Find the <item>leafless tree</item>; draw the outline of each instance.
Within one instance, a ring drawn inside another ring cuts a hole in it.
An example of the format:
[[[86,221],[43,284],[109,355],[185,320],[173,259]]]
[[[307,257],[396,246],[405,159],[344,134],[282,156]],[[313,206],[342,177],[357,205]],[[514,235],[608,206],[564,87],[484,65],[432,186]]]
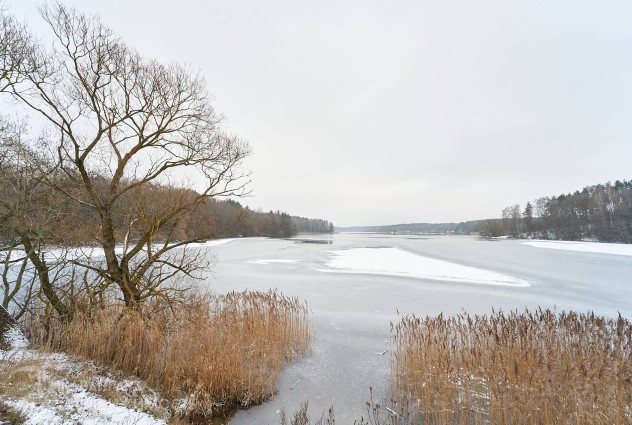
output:
[[[64,244],[61,238],[64,218],[69,213],[60,194],[48,185],[46,181],[54,170],[54,164],[47,164],[24,139],[26,128],[24,122],[16,122],[0,116],[0,197],[0,256],[2,263],[3,306],[8,309],[9,303],[14,303],[18,310],[12,309],[17,316],[21,316],[26,310],[34,290],[34,283],[37,279],[37,293],[41,292],[61,318],[69,318],[70,310],[55,282],[55,275],[59,277],[65,261],[65,255],[58,255],[51,268],[43,246],[47,243]]]
[[[61,316],[67,311],[50,284],[47,264],[38,249],[40,245],[24,227],[26,211],[22,209],[31,199],[30,191],[37,182],[23,180],[31,177],[32,168],[18,169],[24,162],[27,151],[21,143],[20,134],[25,129],[5,116],[0,116],[0,186],[2,190],[2,198],[0,202],[0,231],[2,235],[0,242],[0,257],[2,261],[2,306],[8,310],[11,303],[14,315],[17,319],[24,314],[33,294],[35,279],[40,278],[40,290],[52,297],[51,303],[57,307]],[[0,1],[0,92],[18,91],[26,79],[26,75],[49,75],[45,58],[28,29],[7,12],[4,3]],[[38,267],[33,268],[32,258],[37,259]],[[18,254],[18,249],[22,250],[24,255]],[[24,242],[31,248],[26,250]]]
[[[477,231],[480,237],[487,238],[493,238],[501,236],[507,233],[505,231],[505,226],[502,220],[498,219],[488,219],[480,222],[477,227]]]
[[[18,89],[24,82],[27,75],[38,75],[42,77],[50,75],[50,71],[46,56],[42,52],[34,37],[23,23],[21,23],[13,16],[7,12],[4,2],[0,1],[0,92]]]
[[[506,207],[502,212],[503,221],[505,224],[506,230],[509,235],[516,238],[521,236],[523,232],[522,215],[519,204],[517,204],[510,206]]]
[[[28,55],[30,67],[18,66],[4,89],[12,94],[13,98],[44,118],[52,130],[48,142],[48,151],[61,173],[49,173],[46,183],[78,204],[93,211],[98,218],[98,242],[104,253],[103,263],[87,257],[75,261],[102,279],[106,288],[113,284],[120,289],[126,305],[135,306],[146,297],[159,293],[156,283],[171,273],[192,274],[196,258],[187,257],[185,248],[192,240],[174,241],[173,231],[183,217],[206,198],[223,195],[242,196],[247,192],[248,177],[240,171],[242,161],[249,153],[249,146],[238,138],[222,133],[219,124],[221,120],[211,107],[205,83],[201,76],[180,65],[166,65],[144,57],[126,45],[95,17],[87,16],[59,3],[41,8],[41,14],[55,34],[55,48],[51,51],[39,48],[30,37]],[[156,188],[166,189],[169,197],[160,204],[132,203]]]

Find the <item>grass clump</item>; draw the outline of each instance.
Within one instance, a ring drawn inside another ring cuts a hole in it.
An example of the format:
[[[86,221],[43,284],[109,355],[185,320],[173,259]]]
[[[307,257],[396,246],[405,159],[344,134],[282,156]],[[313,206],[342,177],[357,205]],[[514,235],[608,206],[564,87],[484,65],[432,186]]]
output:
[[[321,416],[312,422],[310,422],[310,417],[308,411],[308,400],[302,403],[300,408],[290,415],[289,420],[285,409],[281,409],[280,414],[280,425],[335,425],[335,417],[333,407],[329,409],[327,413],[323,412]]]
[[[308,350],[310,338],[307,306],[295,299],[272,292],[234,292],[226,295],[190,297],[184,302],[166,304],[158,300],[136,310],[117,305],[106,305],[86,313],[78,313],[70,323],[49,324],[46,332],[41,332],[39,344],[50,349],[93,360],[139,377],[157,390],[173,404],[169,408],[173,415],[198,422],[202,419],[225,414],[237,407],[247,407],[264,401],[277,390],[275,385],[283,364]]]
[[[14,409],[2,401],[0,399],[0,424],[13,425],[20,425],[26,422],[26,418],[18,411]]]
[[[592,314],[560,313],[540,309],[536,312],[495,312],[490,316],[473,316],[463,314],[448,318],[443,316],[420,318],[408,315],[392,328],[394,349],[392,379],[396,402],[415,423],[436,424],[461,424],[482,423],[505,424],[626,424],[632,422],[632,325],[625,318],[609,319]]]
[[[18,399],[28,395],[33,387],[39,386],[38,371],[39,365],[36,361],[22,360],[17,362],[0,362],[0,396],[7,398]]]

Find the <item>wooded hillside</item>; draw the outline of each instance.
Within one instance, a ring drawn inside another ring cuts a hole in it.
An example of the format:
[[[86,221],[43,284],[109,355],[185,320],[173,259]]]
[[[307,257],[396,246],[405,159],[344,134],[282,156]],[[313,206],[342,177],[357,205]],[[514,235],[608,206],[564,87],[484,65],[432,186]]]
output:
[[[571,193],[539,198],[532,202],[527,202],[523,209],[518,204],[507,207],[502,211],[502,219],[483,221],[479,227],[479,231],[482,236],[496,236],[507,235],[513,237],[532,237],[544,239],[576,240],[589,239],[606,242],[632,243],[632,181],[618,180],[613,184],[611,182],[589,186]]]

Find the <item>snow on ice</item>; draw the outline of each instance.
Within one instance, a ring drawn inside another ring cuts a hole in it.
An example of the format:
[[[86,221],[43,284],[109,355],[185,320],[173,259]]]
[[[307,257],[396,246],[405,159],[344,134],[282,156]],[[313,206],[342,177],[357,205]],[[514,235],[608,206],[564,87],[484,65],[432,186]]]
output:
[[[330,268],[321,271],[344,273],[373,274],[399,276],[434,280],[518,287],[531,286],[527,281],[514,277],[483,269],[466,266],[442,260],[435,259],[415,254],[396,248],[388,248],[355,248],[346,250],[332,251],[333,255],[328,264]]]
[[[528,242],[522,242],[522,244],[539,248],[543,248],[561,250],[596,253],[619,255],[632,256],[632,244],[603,243],[599,242],[560,241],[530,241]]]

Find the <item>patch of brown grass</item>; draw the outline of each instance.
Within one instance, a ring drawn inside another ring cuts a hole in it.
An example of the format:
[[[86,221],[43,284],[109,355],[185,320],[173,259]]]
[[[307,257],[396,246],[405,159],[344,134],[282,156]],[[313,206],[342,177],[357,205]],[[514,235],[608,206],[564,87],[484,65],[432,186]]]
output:
[[[39,367],[39,363],[31,360],[21,360],[14,362],[0,362],[0,395],[7,398],[22,398],[30,393],[34,387],[42,385],[38,375]]]
[[[39,341],[39,345],[92,360],[137,376],[159,391],[162,396],[172,400],[171,410],[175,415],[197,420],[224,413],[236,407],[245,407],[262,402],[276,391],[276,381],[284,363],[309,349],[310,331],[307,306],[296,299],[285,297],[273,291],[232,293],[222,296],[197,296],[184,303],[165,305],[158,301],[137,311],[115,305],[109,305],[88,314],[79,314],[68,324],[53,324]]]
[[[534,313],[495,313],[490,316],[472,316],[465,314],[449,318],[443,316],[420,318],[408,315],[393,327],[394,349],[392,380],[396,399],[416,423],[449,424],[491,423],[496,424],[630,424],[632,418],[632,324],[622,317],[613,320],[591,314],[560,313],[539,310]]]

